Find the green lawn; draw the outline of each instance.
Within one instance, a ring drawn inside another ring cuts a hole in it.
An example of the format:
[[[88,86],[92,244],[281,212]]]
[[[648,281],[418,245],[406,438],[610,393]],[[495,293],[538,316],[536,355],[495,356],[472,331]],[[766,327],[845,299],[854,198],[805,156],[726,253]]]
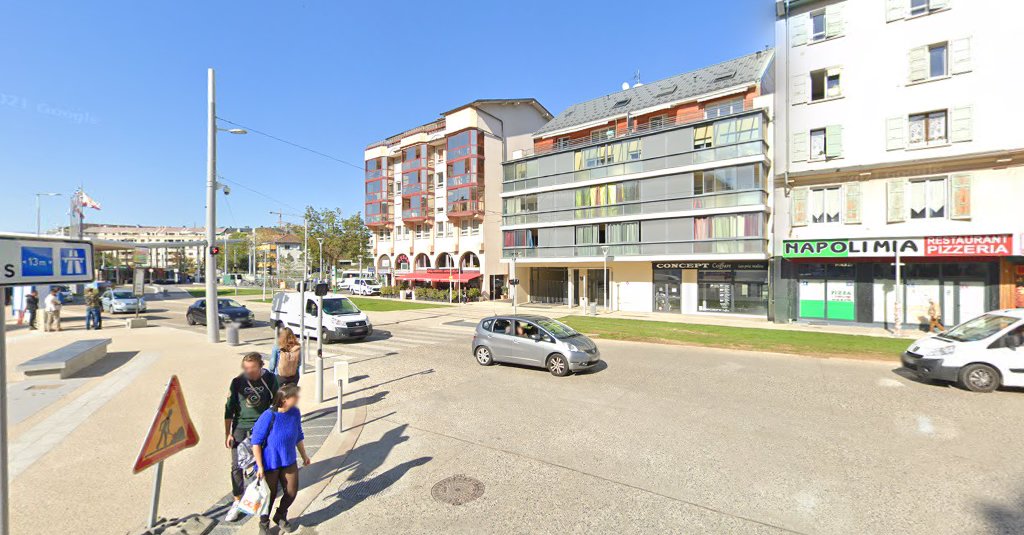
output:
[[[441,307],[446,307],[450,305],[440,303],[402,300],[382,299],[375,299],[352,296],[350,296],[351,301],[358,306],[361,310],[370,312],[385,311],[411,310]]]
[[[607,339],[690,345],[797,354],[815,356],[832,356],[889,360],[896,360],[909,345],[910,341],[906,339],[799,331],[718,326],[654,321],[572,316],[558,318],[563,322],[584,333]]]
[[[262,288],[240,288],[236,291],[233,287],[218,287],[218,296],[232,296],[236,295],[241,296],[262,295],[263,291]],[[194,297],[203,297],[207,294],[205,288],[186,288],[185,290]],[[273,293],[269,289],[267,293]]]

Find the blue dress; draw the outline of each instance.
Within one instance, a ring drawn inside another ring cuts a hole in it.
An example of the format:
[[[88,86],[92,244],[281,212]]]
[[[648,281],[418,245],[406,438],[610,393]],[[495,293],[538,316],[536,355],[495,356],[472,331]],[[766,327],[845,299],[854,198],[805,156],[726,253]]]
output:
[[[304,440],[301,422],[301,413],[296,406],[283,413],[272,409],[265,411],[256,422],[252,430],[251,441],[253,445],[263,445],[262,453],[264,470],[270,471],[289,466],[297,462],[297,455],[296,448],[298,443]],[[274,424],[271,429],[271,420]]]

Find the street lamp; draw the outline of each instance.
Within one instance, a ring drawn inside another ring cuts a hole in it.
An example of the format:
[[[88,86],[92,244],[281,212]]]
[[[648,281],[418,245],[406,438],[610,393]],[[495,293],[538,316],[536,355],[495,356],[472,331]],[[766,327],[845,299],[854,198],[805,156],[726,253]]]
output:
[[[215,83],[214,69],[208,68],[208,134],[206,204],[207,247],[205,267],[206,287],[206,317],[208,341],[212,343],[219,343],[219,319],[217,305],[216,263],[212,257],[212,251],[216,243],[216,192],[223,186],[216,181],[216,135],[219,130],[234,134],[247,134],[245,129],[221,129],[216,126]],[[225,186],[225,194],[229,193]]]
[[[323,260],[322,247],[324,239],[323,237],[314,238],[318,241],[319,265],[319,280],[324,281],[323,266]]]
[[[42,193],[35,193],[36,201],[37,236],[41,236],[41,228],[40,205],[40,197],[46,196],[47,197],[53,197],[62,196],[62,193],[50,192],[46,192]]]
[[[604,280],[604,303],[606,312],[610,312],[610,308],[608,298],[608,267],[607,269],[609,246],[602,246],[601,249],[603,254],[604,266],[603,272]]]

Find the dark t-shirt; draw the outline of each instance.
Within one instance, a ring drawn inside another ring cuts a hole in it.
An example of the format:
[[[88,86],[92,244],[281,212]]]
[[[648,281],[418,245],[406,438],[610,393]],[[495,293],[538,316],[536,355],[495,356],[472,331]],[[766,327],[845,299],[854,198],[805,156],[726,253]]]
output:
[[[260,416],[270,405],[274,395],[278,389],[278,381],[275,375],[264,369],[260,380],[251,381],[242,375],[237,376],[232,380],[229,390],[229,395],[225,407],[225,419],[234,421],[233,429],[250,430]]]
[[[25,298],[26,310],[37,310],[39,303],[38,297],[31,295],[27,295]]]

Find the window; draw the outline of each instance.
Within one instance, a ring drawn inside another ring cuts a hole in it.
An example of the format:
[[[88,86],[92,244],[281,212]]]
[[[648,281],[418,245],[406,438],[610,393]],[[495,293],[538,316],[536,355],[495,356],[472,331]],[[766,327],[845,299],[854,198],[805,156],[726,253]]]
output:
[[[735,190],[761,188],[761,165],[755,164],[742,166],[721,168],[711,170],[697,171],[693,172],[693,184],[694,194],[698,195]]]
[[[946,214],[945,208],[946,204],[946,183],[945,178],[931,178],[919,180],[913,180],[909,182],[910,194],[910,219],[921,219],[944,218]]]
[[[840,96],[841,92],[840,85],[840,73],[839,69],[823,69],[810,72],[811,86],[811,90],[810,99],[812,102],[819,101]]]
[[[944,110],[913,115],[909,116],[909,140],[911,145],[922,145],[945,144],[947,140],[946,127],[947,112]]]
[[[659,129],[665,126],[665,119],[666,119],[664,115],[658,115],[660,116],[651,117],[648,121],[648,129]]]
[[[732,214],[694,218],[694,239],[698,240],[735,238],[740,237],[760,237],[763,233],[763,223],[762,214],[755,213],[753,214]]]
[[[713,132],[713,125],[706,125],[702,126],[699,126],[694,129],[694,149],[710,148],[712,146]]]
[[[559,150],[568,148],[570,143],[570,139],[568,136],[556,138],[554,146],[555,150]]]
[[[705,118],[715,118],[733,114],[743,111],[743,99],[740,98],[708,105],[705,105]]]
[[[575,153],[575,165],[577,170],[613,164],[618,162],[639,160],[642,155],[642,139],[633,139],[633,140],[584,149]]]
[[[947,75],[947,43],[931,45],[928,49],[929,55],[929,78],[935,78],[942,77]]]
[[[813,161],[826,159],[826,129],[817,129],[810,132],[810,155],[809,159]]]
[[[624,107],[629,104],[630,100],[632,100],[628,97],[626,97],[618,100],[613,104],[612,109],[616,109],[619,108]]]
[[[576,226],[576,245],[613,244],[635,244],[640,242],[640,226],[638,221],[617,223],[585,225]]]
[[[911,16],[923,14],[929,12],[929,0],[910,0],[910,12]]]
[[[714,146],[720,146],[734,144],[761,139],[761,120],[759,115],[743,117],[725,120],[715,123],[714,128],[715,135]]]
[[[825,10],[819,10],[817,11],[811,12],[810,16],[811,22],[811,41],[819,41],[826,38],[826,14]]]
[[[639,189],[637,180],[626,182],[600,185],[581,188],[575,190],[575,207],[601,206],[630,202],[639,200]]]
[[[598,142],[606,140],[614,139],[615,135],[615,127],[608,127],[606,128],[599,129],[591,132],[591,142]]]
[[[445,173],[443,172],[438,172],[436,175],[436,185],[439,189],[440,188],[444,186],[444,181]]]
[[[836,223],[840,221],[841,207],[841,186],[831,186],[822,188],[813,188],[809,191],[808,200],[808,207],[811,223]]]
[[[505,248],[518,247],[536,247],[538,244],[537,237],[539,232],[535,229],[523,229],[525,230],[504,231],[504,240],[503,245]]]

